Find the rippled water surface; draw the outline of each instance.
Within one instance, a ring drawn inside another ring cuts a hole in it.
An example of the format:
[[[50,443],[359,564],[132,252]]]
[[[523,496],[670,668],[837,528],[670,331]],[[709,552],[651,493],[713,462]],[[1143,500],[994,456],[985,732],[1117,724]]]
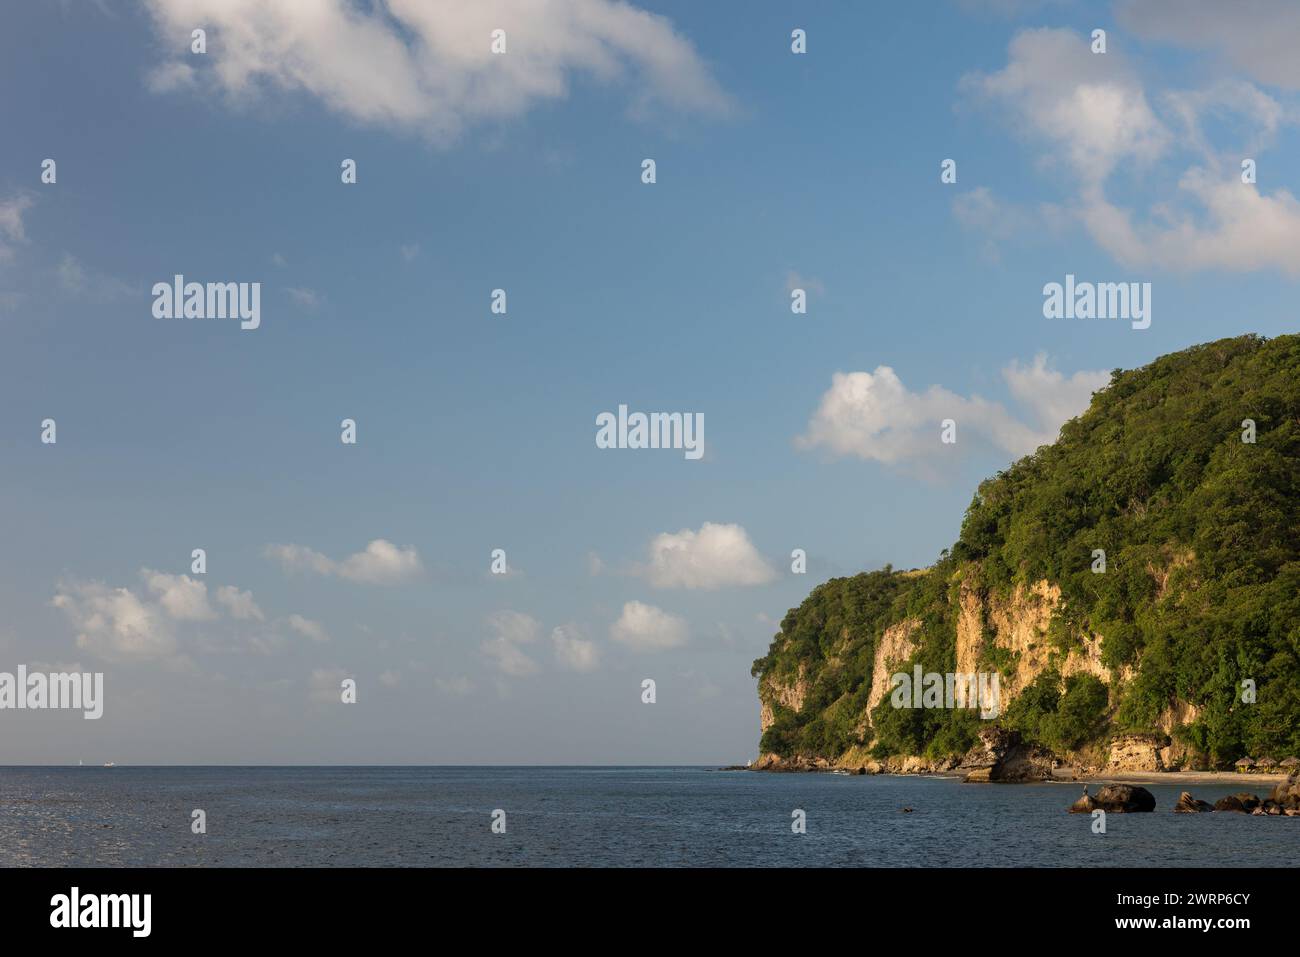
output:
[[[1092,834],[1090,817],[1064,813],[1081,789],[1078,784],[968,785],[941,778],[733,772],[696,768],[0,768],[0,866],[30,865],[145,866],[590,866],[915,866],[1293,866],[1300,847],[1300,819],[1229,814],[1174,815],[1170,811],[1182,788],[1211,802],[1246,785],[1151,785],[1158,809],[1151,814],[1109,815],[1106,835]],[[207,813],[207,835],[191,834],[191,812],[198,807]],[[506,811],[507,834],[490,832],[492,810]],[[807,834],[791,833],[792,810],[807,814]],[[1251,790],[1265,794],[1272,786],[1260,783]]]

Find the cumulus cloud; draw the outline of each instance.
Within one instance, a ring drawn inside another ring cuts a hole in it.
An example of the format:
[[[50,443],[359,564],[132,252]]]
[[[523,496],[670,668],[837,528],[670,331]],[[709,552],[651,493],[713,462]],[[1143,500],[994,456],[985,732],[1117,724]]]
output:
[[[698,532],[687,529],[674,533],[661,533],[651,541],[649,563],[638,571],[655,587],[713,590],[724,587],[760,585],[775,580],[776,574],[750,541],[744,528],[740,525],[705,522]]]
[[[513,0],[390,0],[374,7],[334,0],[149,0],[147,5],[172,57],[152,71],[148,85],[161,92],[189,87],[206,80],[238,101],[271,89],[305,92],[352,120],[417,132],[435,141],[448,141],[472,124],[516,117],[538,103],[565,97],[571,74],[584,74],[608,86],[630,75],[636,113],[658,106],[677,112],[725,113],[730,102],[688,40],[676,32],[668,19],[613,0],[570,0],[560,3]],[[189,68],[189,37],[196,23],[208,30],[208,51],[197,78]],[[507,53],[497,56],[491,52],[491,33],[498,28],[506,31]]]
[[[77,647],[105,659],[137,659],[144,660],[169,658],[177,652],[176,639],[161,606],[143,600],[128,588],[113,588],[98,582],[61,583],[52,601],[53,606],[65,612],[77,631]]]
[[[265,616],[254,600],[251,591],[242,591],[234,586],[221,586],[215,593],[216,600],[234,618],[238,620],[250,620],[263,621]]]
[[[1293,276],[1300,275],[1300,203],[1286,188],[1267,193],[1240,180],[1240,160],[1268,146],[1281,125],[1295,121],[1295,113],[1244,79],[1218,79],[1196,90],[1166,90],[1149,100],[1143,83],[1115,49],[1102,56],[1090,53],[1087,38],[1066,29],[1023,30],[1011,42],[1006,67],[991,74],[972,74],[961,81],[964,90],[1005,108],[1026,138],[1043,146],[1044,159],[1068,171],[1075,186],[1067,214],[1116,260],[1128,266],[1176,270],[1213,269],[1248,271],[1272,267]],[[1117,205],[1108,194],[1108,181],[1121,170],[1142,169],[1189,151],[1199,158],[1175,177],[1177,191],[1140,212]],[[1202,21],[1180,13],[1167,35],[1191,43],[1210,40],[1209,22],[1245,20],[1234,7]],[[1268,18],[1236,32],[1233,49],[1248,50],[1276,25],[1264,26]],[[1245,140],[1217,150],[1205,130],[1210,119],[1218,129],[1241,129]],[[989,198],[976,196],[953,208],[958,217],[979,215],[978,204]],[[1153,30],[1148,10],[1130,17]],[[1275,65],[1271,72],[1282,79],[1291,73]],[[1280,53],[1285,45],[1274,45],[1267,52]]]
[[[186,575],[175,575],[144,569],[141,574],[149,590],[155,596],[163,610],[171,617],[178,620],[198,621],[215,619],[217,615],[208,602],[206,584]]]
[[[1011,394],[1035,420],[1042,436],[1050,436],[1049,441],[1054,441],[1064,423],[1086,411],[1091,402],[1093,393],[1105,387],[1110,382],[1110,373],[1104,370],[1090,371],[1079,371],[1068,377],[1051,367],[1046,353],[1038,353],[1029,365],[1023,365],[1017,360],[1012,360],[1001,372]]]
[[[1096,195],[1083,209],[1082,220],[1096,241],[1119,261],[1136,266],[1156,266],[1173,270],[1212,269],[1251,271],[1271,266],[1293,277],[1300,276],[1300,203],[1292,193],[1280,188],[1267,196],[1254,187],[1198,167],[1183,174],[1178,188],[1195,201],[1204,214],[1200,217],[1168,210],[1159,222],[1138,222],[1131,212]]]
[[[582,637],[581,631],[573,624],[554,627],[551,635],[556,658],[563,668],[580,672],[594,672],[599,666],[599,650],[595,643]]]
[[[529,615],[513,611],[498,611],[488,617],[487,622],[490,629],[495,632],[495,637],[484,640],[480,646],[482,653],[490,659],[501,672],[518,678],[535,673],[539,665],[518,646],[537,641],[541,628],[540,623]]]
[[[635,600],[625,603],[620,616],[610,628],[610,638],[637,651],[651,652],[666,650],[682,646],[687,642],[689,630],[685,621],[656,607]]]
[[[12,258],[14,244],[25,242],[26,238],[24,222],[24,214],[33,204],[34,200],[23,192],[0,200],[0,262]]]
[[[325,642],[329,640],[329,636],[321,624],[296,613],[289,616],[286,620],[289,627],[297,633],[317,642]]]
[[[1034,421],[1028,423],[1011,414],[1002,404],[976,396],[964,397],[935,384],[921,393],[909,390],[890,366],[878,366],[874,372],[835,373],[804,435],[795,438],[797,448],[822,449],[836,456],[853,456],[890,465],[926,463],[942,452],[941,422],[952,418],[957,424],[958,442],[971,435],[1017,458],[1057,439],[1061,424],[1086,410],[1093,392],[1109,382],[1108,372],[1079,372],[1068,378],[1048,367],[1046,355],[1038,355],[1029,367],[1013,362],[1002,371],[1009,390]]]
[[[993,74],[970,74],[962,80],[963,87],[1006,107],[1021,130],[1031,137],[1047,139],[1058,149],[1079,176],[1091,182],[1103,180],[1122,159],[1151,162],[1167,148],[1170,135],[1151,109],[1140,81],[1119,53],[1092,54],[1087,38],[1066,29],[1035,29],[1019,32],[1010,43],[1007,66]]]
[[[77,646],[109,660],[172,660],[176,663],[188,663],[177,629],[185,626],[183,647],[190,651],[222,653],[245,649],[264,654],[278,650],[282,639],[266,633],[245,634],[239,629],[239,641],[231,630],[197,629],[192,626],[221,620],[222,614],[210,603],[206,583],[184,574],[176,575],[146,568],[139,570],[143,588],[111,587],[101,582],[68,580],[58,583],[51,604],[62,611],[77,629]],[[227,585],[215,589],[216,605],[228,615],[226,622],[262,622],[265,617],[250,592]]]
[[[375,539],[365,549],[341,561],[336,561],[321,553],[305,546],[294,544],[273,544],[266,547],[265,554],[289,570],[304,571],[324,576],[334,576],[361,583],[374,584],[395,584],[411,580],[424,570],[417,551],[413,546],[401,548],[383,539]]]

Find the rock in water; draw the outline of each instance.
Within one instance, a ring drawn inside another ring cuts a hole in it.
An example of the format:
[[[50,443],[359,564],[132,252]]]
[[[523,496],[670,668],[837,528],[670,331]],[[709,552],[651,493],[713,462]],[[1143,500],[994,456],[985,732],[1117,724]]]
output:
[[[1278,805],[1285,810],[1300,809],[1300,772],[1293,771],[1285,782],[1279,783],[1274,789],[1270,797]]]
[[[1173,809],[1174,813],[1192,813],[1209,812],[1214,810],[1214,806],[1205,801],[1196,799],[1188,792],[1184,791],[1180,795],[1179,799]]]
[[[1101,787],[1095,798],[1095,806],[1111,813],[1151,812],[1155,809],[1156,803],[1154,795],[1143,787],[1125,784],[1112,784]]]
[[[1025,743],[1020,732],[989,726],[978,731],[978,742],[961,761],[959,767],[968,771],[964,779],[968,782],[1019,782],[1051,780],[1054,755],[1049,750]]]
[[[1090,813],[1098,807],[1096,800],[1090,795],[1084,794],[1073,803],[1069,809],[1069,813]]]
[[[1261,802],[1258,796],[1245,792],[1240,792],[1236,794],[1225,796],[1217,801],[1214,806],[1214,811],[1224,811],[1242,813],[1251,813]]]

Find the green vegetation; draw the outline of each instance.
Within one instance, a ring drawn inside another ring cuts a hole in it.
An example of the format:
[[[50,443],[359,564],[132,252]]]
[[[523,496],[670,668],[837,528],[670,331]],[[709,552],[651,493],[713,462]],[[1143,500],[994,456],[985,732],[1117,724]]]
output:
[[[778,707],[761,749],[784,755],[835,755],[875,738],[877,754],[957,754],[970,745],[979,721],[966,711],[875,708],[868,728],[865,711],[877,644],[888,627],[910,617],[919,620],[912,663],[935,672],[955,672],[958,604],[962,583],[985,597],[1005,598],[1043,579],[1061,588],[1061,598],[1043,643],[1059,661],[1087,635],[1102,635],[1102,661],[1111,675],[1110,687],[1094,676],[1077,674],[1065,681],[1049,667],[1006,707],[999,721],[1037,743],[1063,751],[1102,741],[1112,732],[1151,732],[1175,701],[1197,706],[1198,718],[1173,736],[1202,760],[1223,765],[1246,753],[1300,754],[1300,337],[1245,337],[1197,346],[1129,372],[1117,370],[1086,413],[1064,425],[1059,439],[981,484],[965,516],[957,543],[923,574],[880,571],[825,582],[787,616],[767,655],[753,664],[762,695],[769,682],[784,687],[802,673],[807,692],[798,711]],[[1012,652],[986,640],[982,666],[1008,674],[1017,666]],[[1244,419],[1255,421],[1255,443],[1242,442]],[[1093,573],[1095,549],[1105,550],[1105,573]],[[1246,679],[1255,682],[1255,703],[1241,700]]]

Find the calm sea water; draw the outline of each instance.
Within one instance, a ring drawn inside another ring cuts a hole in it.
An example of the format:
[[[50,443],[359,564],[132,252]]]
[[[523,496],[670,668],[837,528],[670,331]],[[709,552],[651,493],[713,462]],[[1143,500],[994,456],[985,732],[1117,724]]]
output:
[[[1174,815],[1170,811],[1183,785],[1149,786],[1159,802],[1153,814],[1109,815],[1106,835],[1093,835],[1089,816],[1064,813],[1081,789],[1078,784],[968,785],[940,778],[731,772],[699,768],[0,768],[0,866],[926,866],[1293,866],[1300,843],[1300,819],[1222,814]],[[1196,797],[1212,801],[1242,787],[1190,786]],[[489,819],[497,808],[506,810],[507,834],[492,834]],[[191,834],[191,811],[206,810],[207,835]],[[791,833],[791,811],[806,811],[807,834]]]

